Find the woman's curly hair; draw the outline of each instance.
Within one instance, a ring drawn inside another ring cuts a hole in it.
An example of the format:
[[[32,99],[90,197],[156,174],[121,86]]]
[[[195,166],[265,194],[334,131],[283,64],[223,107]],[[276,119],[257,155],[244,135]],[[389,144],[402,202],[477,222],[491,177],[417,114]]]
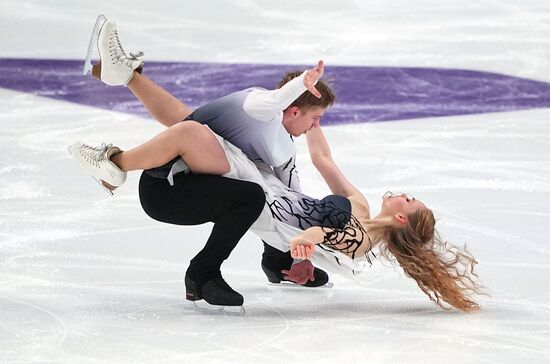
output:
[[[478,277],[474,270],[474,266],[478,263],[465,247],[461,249],[442,240],[435,229],[435,217],[430,209],[420,209],[408,216],[409,223],[400,228],[386,227],[381,235],[384,243],[380,245],[380,253],[391,261],[395,259],[402,268],[407,276],[414,279],[420,288],[428,297],[442,308],[447,310],[452,308],[444,305],[443,301],[464,312],[471,312],[479,309],[479,305],[470,298],[473,294],[479,294],[482,287],[476,282]]]

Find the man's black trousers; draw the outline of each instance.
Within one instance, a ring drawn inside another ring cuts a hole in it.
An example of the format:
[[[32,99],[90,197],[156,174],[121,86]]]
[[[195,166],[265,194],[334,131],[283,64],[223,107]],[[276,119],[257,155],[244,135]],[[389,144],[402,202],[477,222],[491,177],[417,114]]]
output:
[[[167,180],[150,176],[147,172],[143,172],[140,179],[139,188],[140,202],[145,212],[152,218],[162,222],[179,225],[197,225],[212,221],[215,225],[203,249],[192,259],[187,272],[190,278],[200,286],[210,279],[221,276],[220,265],[226,260],[241,238],[256,220],[264,207],[265,201],[265,195],[263,190],[258,184],[214,175],[186,174],[180,173],[174,177],[174,186],[170,186]]]

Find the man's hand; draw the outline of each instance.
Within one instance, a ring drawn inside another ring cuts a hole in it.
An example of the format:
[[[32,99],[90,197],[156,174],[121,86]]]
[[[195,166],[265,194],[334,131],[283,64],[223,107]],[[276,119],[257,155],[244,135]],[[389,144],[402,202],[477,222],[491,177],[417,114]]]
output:
[[[282,270],[281,273],[283,273],[285,279],[292,281],[300,285],[305,284],[309,280],[314,282],[314,267],[308,259],[303,261],[292,265],[291,270]]]
[[[321,98],[321,94],[319,92],[314,86],[320,79],[324,72],[324,63],[321,59],[315,68],[307,70],[304,79],[304,84],[308,91],[318,98]]]

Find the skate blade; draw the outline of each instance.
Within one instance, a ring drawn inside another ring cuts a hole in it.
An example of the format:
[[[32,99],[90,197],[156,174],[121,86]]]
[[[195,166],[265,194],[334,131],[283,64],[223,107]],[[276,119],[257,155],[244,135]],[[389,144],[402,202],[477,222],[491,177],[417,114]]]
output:
[[[93,64],[92,66],[91,60],[92,54],[94,47],[97,43],[97,41],[100,29],[107,20],[107,18],[103,15],[99,15],[95,23],[90,40],[83,68],[83,75],[85,75],[92,70]]]
[[[203,314],[214,315],[230,316],[234,316],[243,317],[246,312],[243,306],[224,306],[212,305],[202,300],[200,301],[192,301],[193,305],[189,308]]]
[[[89,176],[95,181],[96,181],[107,194],[111,197],[115,196],[114,195],[114,192],[106,186],[104,181],[99,179],[92,175]]]
[[[320,289],[328,289],[333,288],[334,284],[332,282],[328,282],[324,285],[316,287],[309,287],[301,285],[286,281],[281,281],[280,283],[276,283],[268,282],[268,287],[272,288],[291,289],[315,290]]]

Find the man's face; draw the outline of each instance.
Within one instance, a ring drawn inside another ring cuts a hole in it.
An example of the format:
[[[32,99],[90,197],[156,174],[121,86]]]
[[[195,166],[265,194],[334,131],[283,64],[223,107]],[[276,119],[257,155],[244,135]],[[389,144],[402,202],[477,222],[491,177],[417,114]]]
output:
[[[325,112],[326,108],[318,106],[313,107],[301,108],[294,106],[285,111],[283,122],[283,124],[288,133],[295,137],[302,135],[312,128],[318,126],[321,118]]]

